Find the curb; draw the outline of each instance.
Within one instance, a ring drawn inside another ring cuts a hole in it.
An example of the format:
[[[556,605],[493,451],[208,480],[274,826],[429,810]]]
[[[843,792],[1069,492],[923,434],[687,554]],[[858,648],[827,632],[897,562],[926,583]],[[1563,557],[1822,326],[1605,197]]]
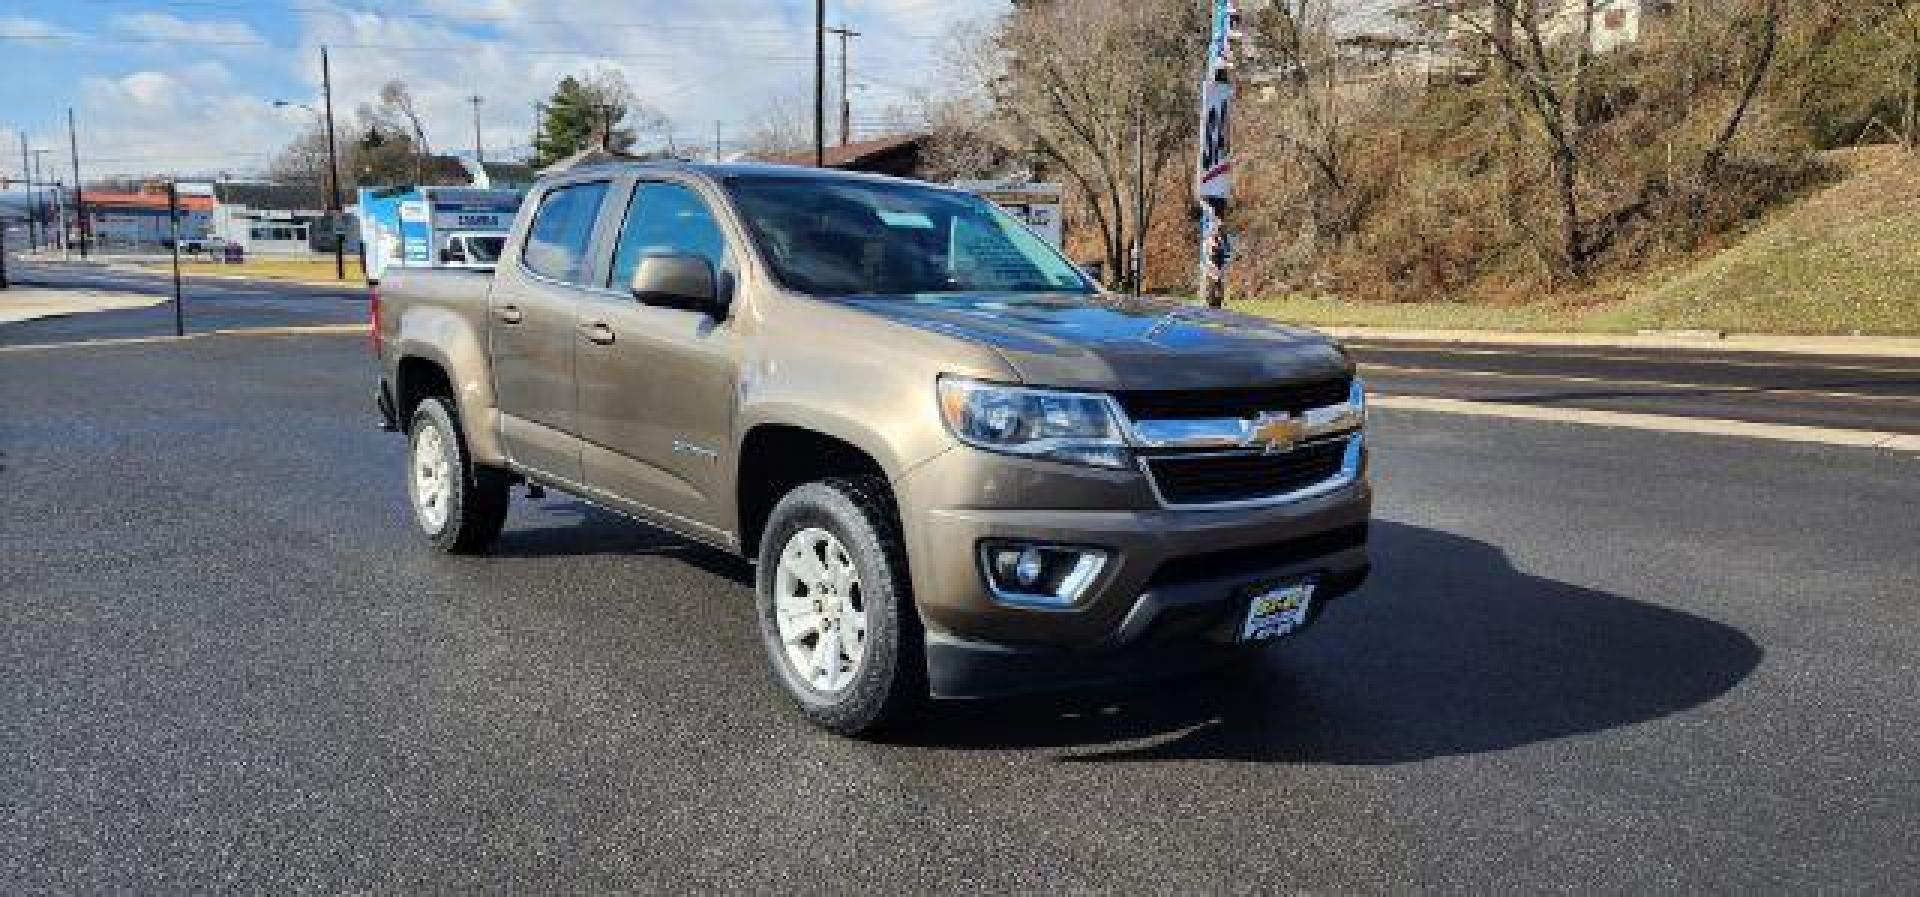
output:
[[[1652,414],[1462,400],[1409,395],[1381,394],[1367,397],[1371,407],[1522,420],[1577,424],[1631,429],[1875,449],[1920,454],[1920,435],[1912,434]]]
[[[1303,325],[1343,340],[1362,341],[1642,349],[1678,349],[1806,355],[1920,358],[1920,338],[1831,336],[1735,335],[1716,338],[1703,332],[1652,332],[1628,334],[1407,329]]]

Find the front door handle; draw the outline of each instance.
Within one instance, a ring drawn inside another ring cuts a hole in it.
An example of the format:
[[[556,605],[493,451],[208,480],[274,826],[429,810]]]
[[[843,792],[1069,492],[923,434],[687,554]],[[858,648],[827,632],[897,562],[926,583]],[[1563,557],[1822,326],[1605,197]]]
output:
[[[616,338],[613,330],[605,322],[593,322],[582,327],[582,334],[590,342],[602,345],[614,343]]]
[[[523,319],[523,313],[517,306],[509,305],[499,307],[496,311],[497,317],[503,322],[509,324],[519,324]]]

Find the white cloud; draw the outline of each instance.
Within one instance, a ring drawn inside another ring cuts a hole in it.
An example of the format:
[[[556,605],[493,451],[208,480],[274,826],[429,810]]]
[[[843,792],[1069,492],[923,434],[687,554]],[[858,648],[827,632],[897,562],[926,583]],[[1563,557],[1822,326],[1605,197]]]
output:
[[[481,95],[484,139],[490,159],[524,154],[534,126],[534,104],[547,98],[560,78],[606,65],[621,70],[640,97],[674,119],[676,141],[706,146],[718,120],[733,139],[768,106],[812,91],[812,7],[775,0],[580,0],[561,5],[541,0],[422,0],[384,5],[413,15],[380,14],[352,0],[305,0],[287,14],[294,33],[273,32],[271,43],[307,47],[331,44],[335,111],[344,120],[362,103],[375,103],[383,83],[401,79],[413,90],[435,151],[471,152],[473,137],[472,95]],[[318,105],[320,86],[317,52],[186,45],[145,50],[103,50],[139,62],[138,71],[82,83],[83,145],[101,157],[135,160],[96,168],[255,171],[312,120],[308,111],[271,107],[276,97]],[[835,0],[833,23],[845,22],[866,34],[853,44],[856,116],[870,116],[934,79],[940,42],[926,37],[944,33],[957,23],[1005,11],[1008,0]],[[131,13],[109,20],[113,33],[149,40],[268,42],[255,27],[236,21],[191,21],[160,13]]]
[[[264,38],[250,26],[241,22],[191,21],[161,13],[146,12],[116,15],[110,21],[111,28],[129,37],[145,40],[237,44],[265,44]]]
[[[0,16],[0,35],[15,39],[34,39],[38,38],[65,39],[76,36],[75,32],[52,23],[20,16]]]

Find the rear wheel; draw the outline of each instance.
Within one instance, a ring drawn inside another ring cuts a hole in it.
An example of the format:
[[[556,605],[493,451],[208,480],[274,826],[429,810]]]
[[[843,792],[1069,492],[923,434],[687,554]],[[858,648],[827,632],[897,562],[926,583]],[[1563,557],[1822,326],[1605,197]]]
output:
[[[413,412],[409,444],[408,489],[416,522],[437,548],[454,553],[480,553],[495,541],[502,530],[510,503],[510,478],[505,471],[473,465],[457,420],[443,398],[433,397],[422,400]]]
[[[876,478],[850,478],[809,483],[793,490],[773,509],[760,546],[757,589],[763,640],[776,675],[810,721],[840,734],[857,735],[874,731],[912,715],[927,698],[923,643],[906,576],[906,565],[885,482]]]

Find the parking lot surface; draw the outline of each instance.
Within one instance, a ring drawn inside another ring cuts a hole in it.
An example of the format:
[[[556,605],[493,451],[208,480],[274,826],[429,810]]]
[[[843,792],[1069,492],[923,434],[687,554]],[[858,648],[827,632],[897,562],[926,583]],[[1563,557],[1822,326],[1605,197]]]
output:
[[[942,707],[922,725],[877,744],[844,740],[808,728],[787,706],[760,653],[745,565],[558,495],[518,504],[497,554],[479,559],[434,555],[411,530],[402,487],[403,440],[374,430],[365,342],[355,337],[216,336],[185,342],[0,353],[0,755],[0,891],[315,891],[721,889],[1449,890],[1909,890],[1920,872],[1910,839],[1920,827],[1920,459],[1894,453],[1384,410],[1373,423],[1379,488],[1375,578],[1307,631],[1232,672],[1135,692]]]

